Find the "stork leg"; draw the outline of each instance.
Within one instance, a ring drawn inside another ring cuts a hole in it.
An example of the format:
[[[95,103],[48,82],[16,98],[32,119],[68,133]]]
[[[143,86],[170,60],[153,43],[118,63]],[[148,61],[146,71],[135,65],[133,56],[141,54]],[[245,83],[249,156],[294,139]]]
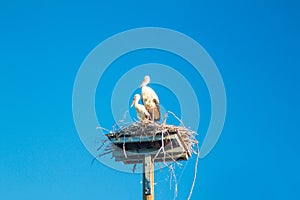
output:
[[[150,116],[150,119],[148,120],[153,121],[154,120],[154,116],[153,112],[149,112]]]

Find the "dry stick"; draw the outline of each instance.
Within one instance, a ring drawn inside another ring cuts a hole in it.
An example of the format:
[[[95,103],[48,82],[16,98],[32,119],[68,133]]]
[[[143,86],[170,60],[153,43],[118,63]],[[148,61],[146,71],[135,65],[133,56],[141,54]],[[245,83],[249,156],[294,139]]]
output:
[[[171,163],[169,167],[170,173],[170,191],[172,188],[172,180],[171,171],[172,165]]]
[[[98,126],[96,127],[97,131],[99,129],[106,131],[110,133],[111,131],[103,127]]]
[[[178,185],[176,176],[175,171],[172,165],[171,163],[168,167],[168,165],[165,166],[169,168],[170,172],[170,191],[172,187],[172,177],[174,177],[174,183],[175,181],[174,188],[175,186],[174,195],[174,200],[176,199],[178,191]]]
[[[164,146],[164,131],[162,131],[162,143],[164,158],[163,159],[165,163],[166,157],[166,152]]]
[[[123,152],[125,156],[126,159],[127,157],[125,146],[125,133],[123,137],[124,138],[123,145]]]
[[[179,178],[178,181],[179,185],[180,184],[183,174],[184,170],[185,171],[188,164],[187,164],[189,161],[188,159],[187,163],[185,163],[184,168],[183,168]]]
[[[166,124],[167,116],[168,118],[168,114],[167,112],[164,116],[163,123],[164,126]]]
[[[170,154],[166,152],[166,156],[167,154],[173,162],[178,166],[182,166],[182,164],[181,164],[172,157],[171,156]],[[169,166],[165,163],[167,162],[163,162],[164,165],[167,166]]]
[[[195,152],[192,147],[194,142],[196,141],[198,150],[197,157],[195,165],[194,179],[192,185],[188,199],[189,200],[191,197],[195,183],[196,179],[197,171],[199,156],[199,147],[197,141],[194,136],[194,132],[185,131],[186,135],[188,135],[194,139],[188,139],[187,141],[189,144],[189,149],[193,151],[191,152]],[[176,199],[177,195],[177,185],[176,176],[172,167],[170,167],[172,174],[174,177],[174,181],[176,182],[175,187],[174,195],[174,199]],[[173,113],[168,111],[170,113],[179,121],[184,128],[186,128],[185,127],[182,121]],[[172,160],[174,160],[173,158]]]
[[[153,160],[153,163],[157,157],[162,149],[164,148],[162,147],[160,147],[160,148],[152,160]]]
[[[170,143],[171,147],[172,151],[174,149],[173,147],[173,143],[171,139],[170,139]],[[171,154],[172,158],[171,156],[172,160],[174,156],[173,154],[173,151],[170,152],[172,152],[172,156]],[[168,131],[166,131],[169,137],[170,138],[170,135]]]
[[[125,156],[125,158],[128,158],[126,153],[125,144],[124,142],[123,144],[123,152]]]
[[[184,127],[185,127],[182,121],[182,120],[179,119],[173,112],[169,111],[167,112],[171,114],[180,122],[180,124]]]
[[[135,173],[136,168],[137,164],[135,163],[133,167],[132,172]]]
[[[94,163],[96,159],[97,158],[93,158],[93,160],[91,162],[90,166],[91,168]]]
[[[176,176],[175,171],[172,166],[172,174],[174,177],[175,186],[174,195],[174,200],[176,199],[178,192],[178,185]]]
[[[198,163],[199,158],[200,154],[200,151],[198,143],[197,146],[198,151],[195,165],[194,172],[194,177],[192,185],[188,199],[189,200],[190,200],[190,199],[192,195],[196,180],[197,173]]]
[[[180,167],[183,165],[180,163],[172,157],[171,156],[170,154],[166,153],[169,157],[170,155],[170,157],[174,164],[175,164]]]
[[[126,110],[123,115],[123,119],[122,119],[124,122],[127,116],[127,112],[129,115],[129,110]]]
[[[164,153],[165,152],[164,150],[164,146],[163,135],[163,131],[162,134],[162,145],[152,160],[153,160],[153,163],[159,154],[162,149]],[[164,158],[164,164],[165,162],[165,156]],[[164,155],[165,155],[166,154],[164,154]]]
[[[116,124],[113,124],[112,127],[112,132],[115,132],[116,129],[115,128]]]
[[[102,143],[97,149],[98,152],[105,144],[108,140],[109,139],[104,139],[103,141],[102,139]]]
[[[112,153],[112,151],[108,151],[103,153],[97,156],[99,157],[99,158],[105,155]]]
[[[174,178],[175,186],[174,195],[174,199],[176,199],[178,192],[178,185],[176,176],[174,168],[172,167],[172,163],[169,167],[165,161],[165,157],[164,157],[164,161],[163,164],[170,169],[170,186],[171,188],[172,175]],[[163,156],[167,155],[166,154],[173,160],[173,162],[179,166],[180,166],[180,162],[179,164],[176,160],[175,161],[171,155],[165,152],[164,148],[162,148],[163,146],[159,149],[159,151],[156,155],[154,159],[155,159],[160,151],[161,150],[163,150],[165,155]]]

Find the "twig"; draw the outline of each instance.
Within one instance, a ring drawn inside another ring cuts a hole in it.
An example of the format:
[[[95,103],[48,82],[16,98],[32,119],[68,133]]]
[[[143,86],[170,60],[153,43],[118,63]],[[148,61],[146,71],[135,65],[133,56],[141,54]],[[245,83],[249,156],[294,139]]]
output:
[[[108,140],[109,139],[104,139],[103,141],[102,139],[102,143],[97,149],[98,152],[105,144]]]
[[[125,134],[124,137],[123,148],[123,152],[125,156],[126,159],[127,157],[127,155],[125,147]]]
[[[197,146],[198,151],[195,165],[194,172],[194,177],[191,189],[189,195],[188,200],[190,200],[190,199],[192,195],[196,180],[198,166],[198,162],[200,154],[200,149],[198,143]]]
[[[97,130],[100,129],[105,131],[109,133],[112,131],[110,130],[109,130],[103,127],[99,126],[96,127]]]
[[[172,174],[174,178],[175,185],[174,188],[175,186],[174,195],[174,200],[176,199],[178,192],[178,185],[176,176],[175,171],[172,166],[171,164],[171,166]]]
[[[169,113],[173,115],[173,117],[174,117],[180,122],[181,126],[185,127],[181,119],[178,118],[173,112],[169,111],[166,111]]]
[[[136,169],[137,164],[134,164],[132,171],[134,174]]]

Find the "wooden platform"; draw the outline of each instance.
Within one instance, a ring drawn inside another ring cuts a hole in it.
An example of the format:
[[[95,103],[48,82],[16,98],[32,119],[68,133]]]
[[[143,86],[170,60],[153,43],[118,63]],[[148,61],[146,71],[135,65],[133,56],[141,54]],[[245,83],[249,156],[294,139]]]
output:
[[[134,164],[143,163],[145,155],[151,155],[152,158],[155,159],[154,162],[172,162],[182,160],[187,160],[191,155],[180,134],[176,131],[155,132],[151,131],[147,132],[144,131],[139,134],[138,135],[136,131],[133,135],[122,131],[121,132],[109,134],[107,136],[112,143],[115,150],[113,152],[113,156],[115,159],[115,161],[123,162],[125,164]],[[160,148],[163,146],[164,147],[164,151]]]
[[[147,122],[143,121],[144,122],[134,122],[129,126],[123,127],[112,133],[106,135],[111,142],[108,147],[106,153],[112,153],[112,157],[118,162],[122,162],[125,164],[143,164],[143,187],[142,194],[143,200],[154,200],[154,170],[155,162],[174,162],[182,160],[187,160],[191,157],[191,153],[193,146],[197,141],[194,136],[196,133],[183,126],[185,125],[178,126],[166,124],[159,124],[151,121]]]

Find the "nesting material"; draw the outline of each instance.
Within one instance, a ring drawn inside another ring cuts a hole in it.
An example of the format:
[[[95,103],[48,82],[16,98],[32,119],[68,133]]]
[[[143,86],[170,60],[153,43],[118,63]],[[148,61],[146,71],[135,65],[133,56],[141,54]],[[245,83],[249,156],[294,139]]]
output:
[[[125,164],[135,164],[142,163],[145,154],[151,154],[154,162],[175,162],[181,160],[187,160],[191,156],[194,151],[193,147],[197,141],[195,138],[195,132],[190,130],[183,126],[177,126],[165,124],[159,124],[154,122],[148,121],[142,122],[135,122],[131,125],[106,135],[112,143],[109,149],[116,161],[121,161]]]
[[[142,164],[145,156],[150,154],[153,162],[161,162],[170,169],[170,177],[174,177],[175,186],[174,187],[174,200],[177,196],[177,181],[174,169],[175,165],[182,166],[178,161],[183,160],[187,160],[194,154],[197,156],[194,168],[194,177],[188,198],[188,200],[191,198],[196,180],[199,155],[200,150],[196,138],[197,133],[185,127],[181,120],[172,112],[168,111],[165,116],[162,124],[147,120],[142,122],[136,122],[129,124],[124,122],[124,120],[120,120],[122,125],[116,130],[114,125],[112,131],[106,129],[101,127],[96,127],[108,132],[108,134],[105,134],[106,138],[102,141],[100,146],[96,149],[99,151],[102,150],[98,157],[101,157],[108,154],[112,154],[112,158],[114,158],[116,162],[122,162],[125,164],[133,164],[132,171],[134,174],[137,164]],[[180,126],[171,125],[166,123],[168,116],[170,114],[180,122]]]

